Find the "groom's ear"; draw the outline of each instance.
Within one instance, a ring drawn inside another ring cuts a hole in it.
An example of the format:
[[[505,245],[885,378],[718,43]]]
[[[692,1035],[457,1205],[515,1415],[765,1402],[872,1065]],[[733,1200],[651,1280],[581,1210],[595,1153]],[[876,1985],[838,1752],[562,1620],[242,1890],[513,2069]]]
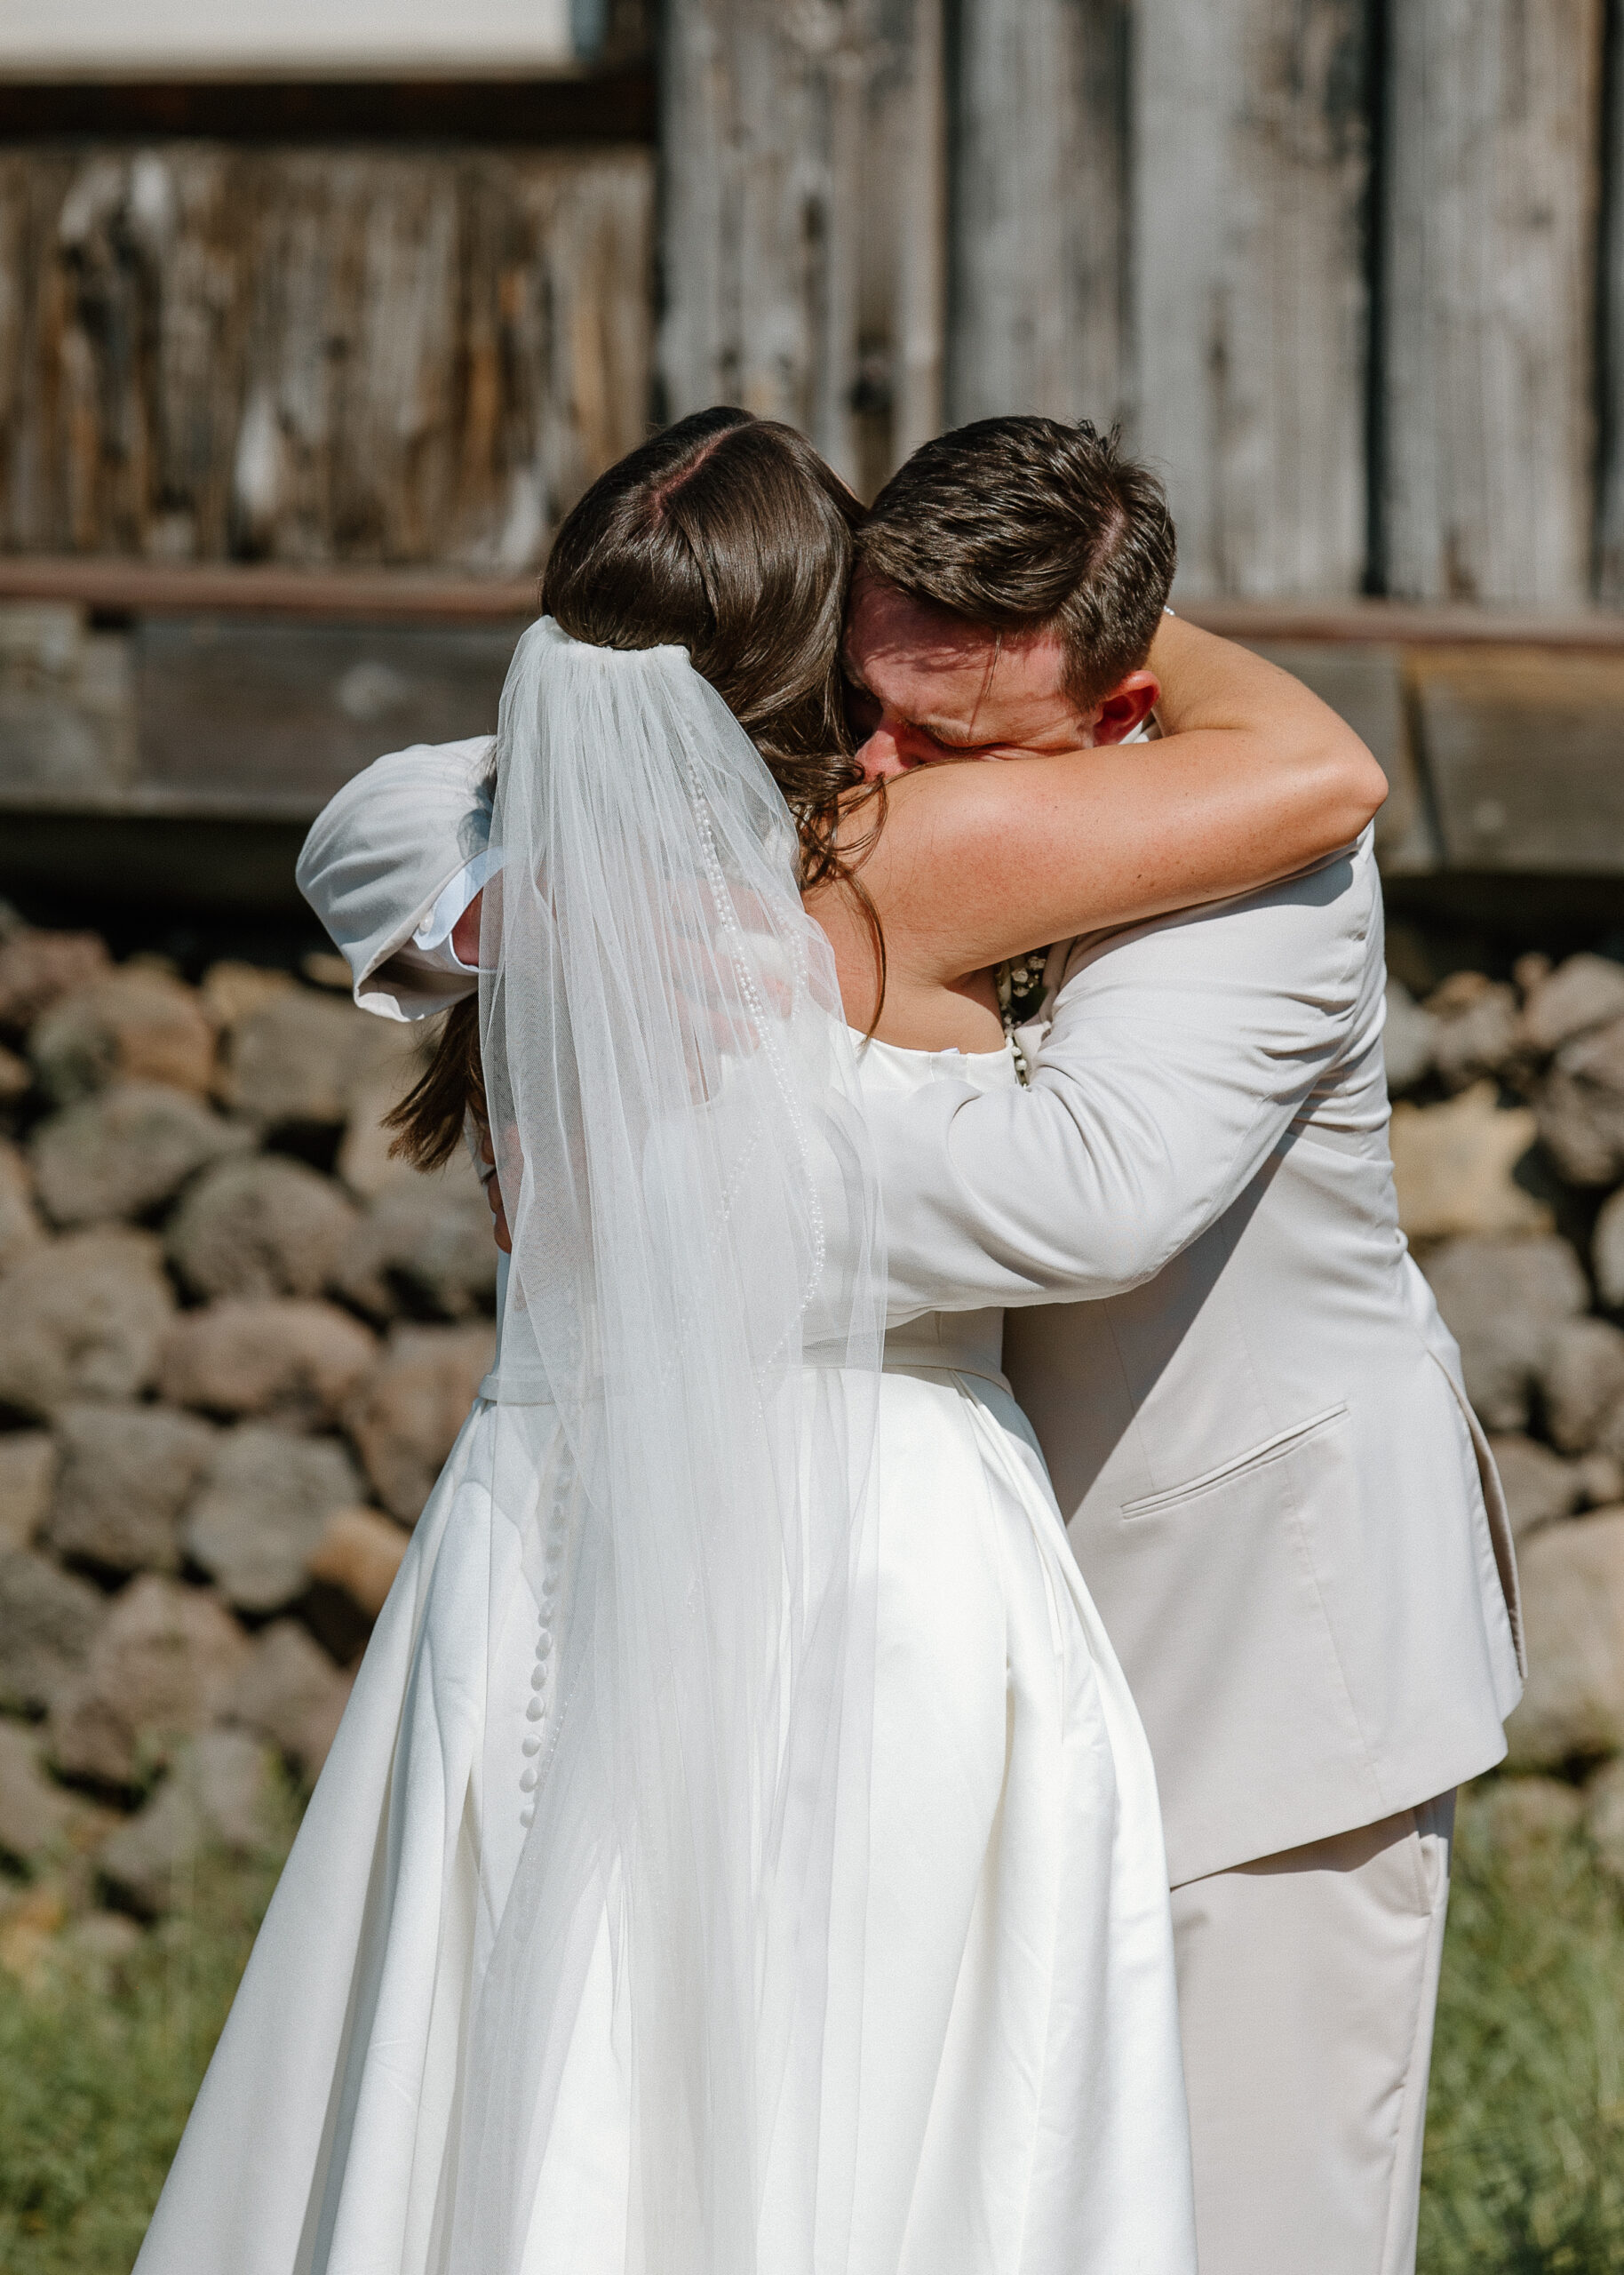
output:
[[[1159,699],[1159,682],[1151,671],[1142,668],[1129,674],[1100,701],[1092,735],[1096,746],[1120,743],[1137,731]]]

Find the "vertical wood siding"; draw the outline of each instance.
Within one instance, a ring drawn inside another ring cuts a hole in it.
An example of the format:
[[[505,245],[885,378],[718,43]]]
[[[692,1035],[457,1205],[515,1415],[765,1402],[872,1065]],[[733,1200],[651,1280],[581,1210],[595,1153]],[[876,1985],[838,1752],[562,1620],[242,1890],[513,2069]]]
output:
[[[1600,164],[1601,0],[1402,0],[1390,15],[1381,423],[1385,437],[1381,493],[1385,586],[1396,595],[1561,606],[1582,602],[1589,589],[1595,504],[1594,388],[1596,205]]]
[[[4,549],[415,563],[522,570],[540,560],[555,520],[593,477],[647,431],[653,169],[642,152],[586,156],[230,150],[190,143],[131,151],[13,151],[0,156],[0,539]]]

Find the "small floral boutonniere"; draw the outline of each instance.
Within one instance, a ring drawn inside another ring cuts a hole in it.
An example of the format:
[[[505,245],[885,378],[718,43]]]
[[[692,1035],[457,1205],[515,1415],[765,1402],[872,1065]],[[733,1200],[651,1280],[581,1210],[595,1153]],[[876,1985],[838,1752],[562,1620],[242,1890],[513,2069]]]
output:
[[[1030,1069],[1016,1030],[1037,1014],[1042,1001],[1047,950],[1041,950],[998,964],[994,971],[997,997],[1005,1031],[1010,1036],[1019,1080],[1024,1086],[1030,1086]]]

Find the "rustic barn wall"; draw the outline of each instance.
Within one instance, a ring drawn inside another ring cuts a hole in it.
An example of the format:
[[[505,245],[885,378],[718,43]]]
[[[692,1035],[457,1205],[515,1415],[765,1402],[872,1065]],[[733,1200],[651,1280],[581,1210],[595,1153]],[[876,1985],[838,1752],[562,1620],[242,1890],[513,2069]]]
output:
[[[1404,596],[1563,605],[1580,602],[1589,590],[1594,515],[1596,221],[1600,163],[1601,0],[1405,0],[1389,11],[1382,374],[1381,572],[1387,590]]]
[[[589,480],[645,432],[649,400],[652,163],[646,153],[276,151],[187,143],[141,148],[12,149],[0,161],[0,549],[420,563],[521,570],[541,558],[552,526]]]
[[[1371,169],[1369,11],[1362,0],[1146,0],[1138,15],[1134,92],[1134,316],[1136,373],[1136,441],[1165,466],[1181,536],[1181,588],[1190,594],[1286,595],[1357,592],[1364,577],[1367,515],[1365,449],[1368,311],[1365,207]]]

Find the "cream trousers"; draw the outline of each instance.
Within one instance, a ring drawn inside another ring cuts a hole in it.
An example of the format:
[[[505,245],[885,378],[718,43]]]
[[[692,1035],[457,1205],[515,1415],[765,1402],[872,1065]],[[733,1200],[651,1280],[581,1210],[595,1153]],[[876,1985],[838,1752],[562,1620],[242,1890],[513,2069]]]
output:
[[[1379,1823],[1177,1887],[1173,1894],[1180,2007],[1192,2135],[1200,2275],[1413,2275],[1427,2087],[1448,1891],[1453,1792]]]

